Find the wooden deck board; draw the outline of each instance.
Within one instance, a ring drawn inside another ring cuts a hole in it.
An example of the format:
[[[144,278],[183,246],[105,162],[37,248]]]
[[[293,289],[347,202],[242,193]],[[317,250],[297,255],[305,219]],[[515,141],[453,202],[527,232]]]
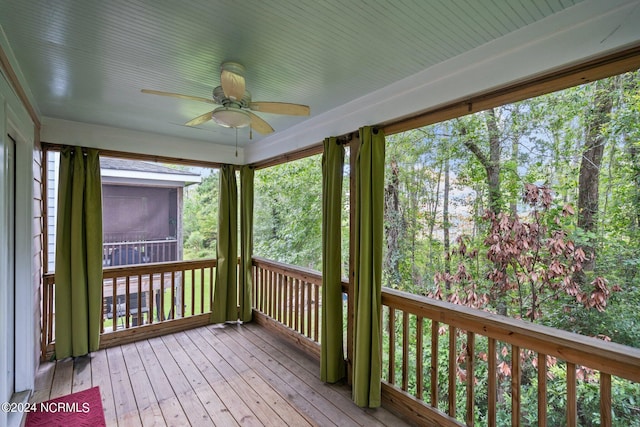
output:
[[[406,424],[384,409],[372,411],[359,408],[351,402],[349,389],[342,385],[326,385],[319,380],[317,362],[296,348],[276,339],[269,331],[258,325],[247,324],[203,327],[95,352],[86,357],[41,364],[32,401],[37,402],[96,386],[100,387],[107,426],[204,426],[208,425],[227,426],[282,426],[341,426],[384,425],[401,426]]]
[[[68,358],[56,363],[56,365],[50,395],[50,399],[56,398],[72,393],[73,365],[73,359]]]
[[[128,371],[127,370],[121,346],[107,349],[107,355],[112,386],[116,413],[119,425],[132,426],[140,426],[142,425]]]
[[[150,386],[153,390],[167,426],[179,426],[184,425],[184,420],[186,416],[178,398],[174,393],[170,383],[165,374],[148,341],[145,340],[135,343],[136,348],[145,367],[149,380]]]
[[[105,350],[91,353],[92,386],[99,386],[101,394],[103,410],[105,415],[105,420],[108,425],[117,425],[117,418],[115,408],[115,404],[111,382],[111,378],[109,374],[109,365],[107,359],[107,354]]]
[[[74,360],[73,378],[72,387],[72,392],[75,393],[91,388],[91,380],[92,376],[91,369],[91,357],[88,355],[83,357],[79,357]]]
[[[365,418],[367,426],[402,425],[407,425],[385,409],[372,410],[356,407],[351,400],[351,394],[348,388],[337,385],[330,385],[322,383],[319,379],[319,363],[309,356],[299,357],[291,357],[291,353],[297,355],[297,350],[289,343],[285,341],[277,341],[265,339],[270,336],[258,333],[260,327],[253,324],[249,324],[237,329],[234,334],[230,334],[230,327],[225,330],[226,335],[230,337],[245,337],[236,342],[240,345],[248,344],[247,350],[253,355],[259,349],[263,351],[279,365],[284,365],[311,389],[319,391],[324,398],[334,403],[339,413],[346,414],[358,423]],[[339,419],[337,425],[347,425],[345,419]],[[333,413],[328,408],[321,408],[326,413]]]
[[[134,344],[122,345],[122,352],[126,365],[140,417],[143,426],[161,426],[165,424],[163,415],[152,387],[143,363]]]

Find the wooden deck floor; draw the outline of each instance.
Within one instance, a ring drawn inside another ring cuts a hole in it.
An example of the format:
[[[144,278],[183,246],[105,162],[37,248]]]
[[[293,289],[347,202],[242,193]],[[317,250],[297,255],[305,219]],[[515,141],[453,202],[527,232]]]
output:
[[[38,373],[32,402],[39,402],[96,386],[100,387],[107,426],[186,426],[226,426],[335,426],[402,426],[406,424],[384,409],[368,410],[359,408],[351,402],[349,389],[345,386],[323,384],[318,378],[319,367],[316,361],[286,342],[280,340],[257,324],[209,326],[95,352],[86,357],[42,364]]]

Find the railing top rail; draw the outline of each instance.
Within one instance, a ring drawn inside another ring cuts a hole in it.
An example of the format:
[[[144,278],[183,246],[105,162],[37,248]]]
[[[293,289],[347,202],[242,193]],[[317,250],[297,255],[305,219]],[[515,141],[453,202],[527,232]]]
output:
[[[214,267],[218,264],[216,258],[208,258],[208,259],[184,261],[174,261],[121,266],[107,267],[103,267],[103,277],[104,279],[143,274],[153,274],[160,273]]]
[[[157,239],[155,240],[146,240],[124,241],[103,242],[103,246],[110,245],[126,245],[145,244],[168,243],[176,243],[178,239]]]
[[[311,269],[292,265],[259,257],[253,256],[252,261],[253,265],[260,267],[267,267],[271,270],[294,278],[320,285],[322,284],[322,276],[321,272]]]
[[[544,354],[557,357],[565,361],[585,366],[640,383],[640,349],[635,348],[545,326],[451,303],[388,288],[382,288],[382,304],[396,309],[451,325],[461,329]]]
[[[147,263],[135,265],[129,265],[109,267],[103,267],[103,278],[110,278],[143,274],[149,274],[205,268],[216,267],[218,261],[214,258],[207,258],[207,259],[183,261],[173,261],[153,263]],[[55,282],[55,272],[43,273],[43,281],[50,284]]]

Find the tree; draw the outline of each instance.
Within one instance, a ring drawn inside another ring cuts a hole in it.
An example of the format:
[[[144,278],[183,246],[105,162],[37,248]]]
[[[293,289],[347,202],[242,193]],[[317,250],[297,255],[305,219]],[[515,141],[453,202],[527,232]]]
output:
[[[256,171],[254,192],[255,196],[254,215],[254,250],[256,255],[308,268],[321,270],[321,230],[322,218],[321,199],[322,195],[321,178],[321,156],[314,156]]]
[[[593,87],[593,101],[585,115],[584,124],[584,146],[580,165],[578,189],[578,227],[587,233],[587,238],[582,247],[586,255],[584,270],[593,271],[595,264],[596,246],[591,236],[596,232],[599,206],[599,195],[600,169],[606,141],[605,127],[609,122],[613,104],[614,78],[597,81]],[[584,272],[578,272],[576,277],[581,283],[585,283]]]
[[[218,215],[218,190],[219,174],[217,170],[213,170],[210,174],[204,177],[199,185],[186,189],[184,199],[183,225],[184,229],[184,246],[186,259],[208,257],[214,257],[216,252],[217,227]]]
[[[572,206],[553,207],[550,187],[526,184],[522,200],[531,208],[529,221],[523,221],[517,216],[503,211],[497,215],[489,211],[486,215],[490,223],[488,234],[484,242],[487,249],[487,258],[494,264],[494,269],[488,274],[489,288],[485,288],[469,274],[466,263],[460,261],[458,270],[455,275],[438,274],[435,279],[442,284],[455,283],[457,288],[447,297],[450,301],[478,308],[488,308],[495,300],[494,295],[499,293],[508,297],[510,312],[515,312],[517,317],[534,321],[542,316],[544,305],[566,296],[585,307],[604,311],[612,291],[603,277],[596,277],[591,284],[593,289],[588,293],[575,278],[575,273],[581,271],[586,260],[585,252],[569,238],[566,228],[570,222],[561,220],[575,214]],[[460,240],[456,253],[463,258],[475,259],[479,252],[467,250],[464,240]],[[431,295],[441,299],[446,295],[438,290]]]
[[[501,137],[495,109],[492,108],[483,112],[484,124],[486,127],[486,137],[488,141],[488,152],[483,151],[480,146],[477,139],[474,135],[469,135],[469,131],[467,125],[461,122],[460,132],[463,143],[475,156],[485,170],[488,189],[488,207],[493,213],[498,214],[501,210],[500,170],[501,164]]]

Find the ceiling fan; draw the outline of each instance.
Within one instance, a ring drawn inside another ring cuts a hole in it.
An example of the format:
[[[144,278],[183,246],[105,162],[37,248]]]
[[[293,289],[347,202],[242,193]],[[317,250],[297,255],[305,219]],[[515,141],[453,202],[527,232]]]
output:
[[[276,102],[252,102],[250,92],[245,89],[245,68],[241,64],[233,62],[226,62],[221,65],[220,85],[213,89],[212,99],[147,89],[142,89],[143,93],[172,97],[203,102],[220,106],[187,122],[185,126],[196,126],[211,120],[222,126],[232,128],[242,128],[248,126],[262,134],[270,134],[275,130],[264,120],[251,111],[267,113],[300,116],[309,116],[310,108],[305,105]]]

